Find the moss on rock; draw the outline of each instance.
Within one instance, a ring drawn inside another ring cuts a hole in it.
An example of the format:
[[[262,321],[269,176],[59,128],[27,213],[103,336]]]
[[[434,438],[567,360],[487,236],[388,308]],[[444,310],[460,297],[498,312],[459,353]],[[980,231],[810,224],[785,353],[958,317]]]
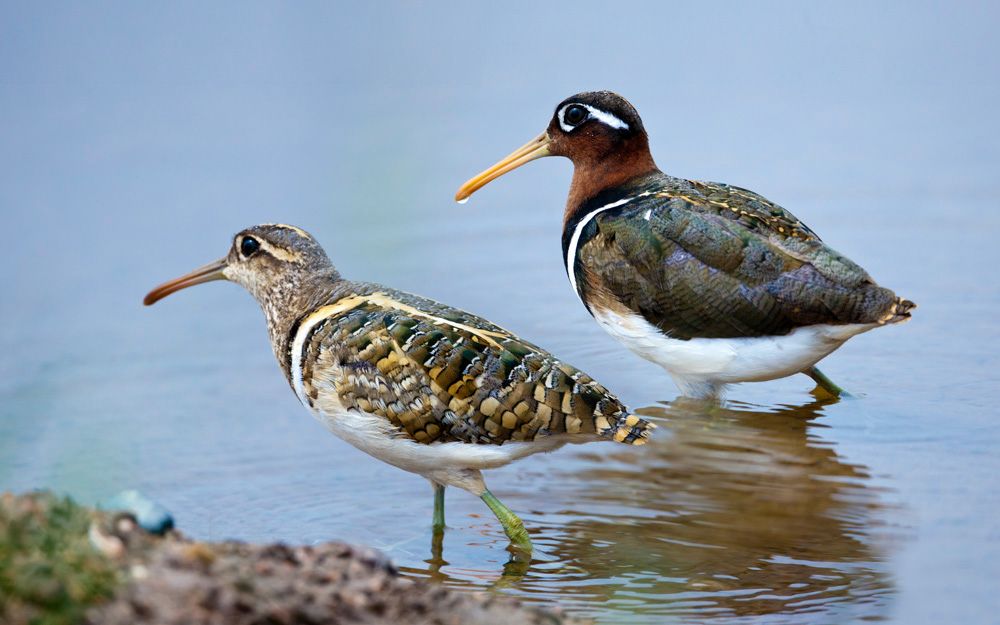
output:
[[[45,492],[19,496],[4,494],[0,500],[0,623],[7,625],[221,625],[401,624],[554,625],[576,622],[554,611],[524,607],[512,598],[490,594],[462,592],[425,581],[403,578],[387,558],[375,550],[337,542],[306,546],[275,544],[257,545],[231,541],[215,543],[193,542],[174,530],[161,537],[145,532],[129,513],[95,511]]]
[[[88,608],[112,597],[116,588],[125,580],[115,562],[93,548],[88,538],[88,529],[93,518],[91,511],[74,503],[69,499],[42,492],[16,497],[8,493],[0,495],[0,622],[13,625],[69,625],[81,622]]]

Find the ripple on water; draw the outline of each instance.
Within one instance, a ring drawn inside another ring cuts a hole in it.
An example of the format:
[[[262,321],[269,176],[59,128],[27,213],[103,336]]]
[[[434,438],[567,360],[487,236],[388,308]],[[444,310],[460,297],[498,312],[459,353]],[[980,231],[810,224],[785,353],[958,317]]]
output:
[[[656,421],[665,432],[641,449],[588,446],[546,456],[520,477],[519,484],[537,486],[532,493],[513,494],[516,509],[530,511],[525,517],[534,541],[547,560],[534,562],[528,570],[504,578],[500,568],[453,566],[439,557],[403,566],[406,575],[434,578],[455,587],[499,589],[531,603],[553,603],[603,622],[656,622],[665,617],[726,621],[819,623],[841,618],[879,620],[886,615],[893,588],[885,566],[884,516],[888,509],[885,493],[871,484],[868,468],[845,461],[818,435],[815,419],[823,414],[824,402],[766,408],[734,402],[718,408],[683,400],[638,411]]]

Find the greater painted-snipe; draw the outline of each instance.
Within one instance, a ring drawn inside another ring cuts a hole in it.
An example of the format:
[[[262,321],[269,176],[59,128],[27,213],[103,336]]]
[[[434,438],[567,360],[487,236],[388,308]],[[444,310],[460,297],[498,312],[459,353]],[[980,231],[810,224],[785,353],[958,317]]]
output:
[[[575,94],[559,104],[545,132],[464,184],[455,197],[460,202],[494,179],[526,163],[544,156],[565,156],[573,161],[574,172],[563,220],[563,256],[571,286],[600,325],[633,352],[665,368],[685,395],[717,396],[726,384],[777,379],[802,371],[836,396],[843,391],[814,366],[855,334],[907,320],[915,304],[876,284],[864,269],[831,248],[790,212],[753,192],[726,184],[679,179],[660,172],[650,153],[647,134],[635,108],[618,94],[605,91]]]
[[[332,432],[360,450],[397,467],[431,480],[435,490],[434,529],[441,530],[444,524],[444,487],[454,486],[480,496],[497,517],[514,546],[530,555],[531,543],[521,520],[487,489],[480,470],[496,468],[534,453],[552,451],[567,443],[607,440],[636,445],[644,443],[653,425],[630,413],[618,399],[590,377],[536,346],[479,317],[424,298],[374,284],[344,280],[314,238],[298,227],[274,224],[251,227],[237,234],[226,257],[153,289],[143,300],[147,306],[180,289],[214,280],[228,280],[244,286],[259,303],[265,314],[272,348],[285,377],[303,405]]]

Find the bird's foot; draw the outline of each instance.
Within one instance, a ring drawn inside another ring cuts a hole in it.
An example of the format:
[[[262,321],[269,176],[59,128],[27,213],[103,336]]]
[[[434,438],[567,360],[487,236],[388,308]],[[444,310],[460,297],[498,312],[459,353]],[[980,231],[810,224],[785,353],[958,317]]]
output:
[[[512,550],[515,556],[522,555],[529,563],[533,548],[528,533],[521,519],[512,511],[508,508],[488,490],[485,490],[481,497],[500,522],[511,544]]]
[[[819,369],[815,366],[803,372],[815,381],[818,389],[835,398],[851,398],[855,396],[835,383]]]

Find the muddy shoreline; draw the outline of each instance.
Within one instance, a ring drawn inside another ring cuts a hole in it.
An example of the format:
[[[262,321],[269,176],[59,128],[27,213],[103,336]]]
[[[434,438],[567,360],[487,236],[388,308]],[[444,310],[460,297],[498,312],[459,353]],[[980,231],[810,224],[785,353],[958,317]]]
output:
[[[514,599],[493,594],[460,592],[429,582],[404,578],[386,557],[374,549],[337,542],[306,546],[193,541],[173,528],[160,537],[143,530],[129,512],[99,512],[46,492],[22,495],[4,494],[0,499],[0,622],[19,625],[41,620],[53,624],[124,625],[142,623],[175,624],[373,624],[388,623],[455,624],[545,624],[580,623],[559,612],[524,606]]]

